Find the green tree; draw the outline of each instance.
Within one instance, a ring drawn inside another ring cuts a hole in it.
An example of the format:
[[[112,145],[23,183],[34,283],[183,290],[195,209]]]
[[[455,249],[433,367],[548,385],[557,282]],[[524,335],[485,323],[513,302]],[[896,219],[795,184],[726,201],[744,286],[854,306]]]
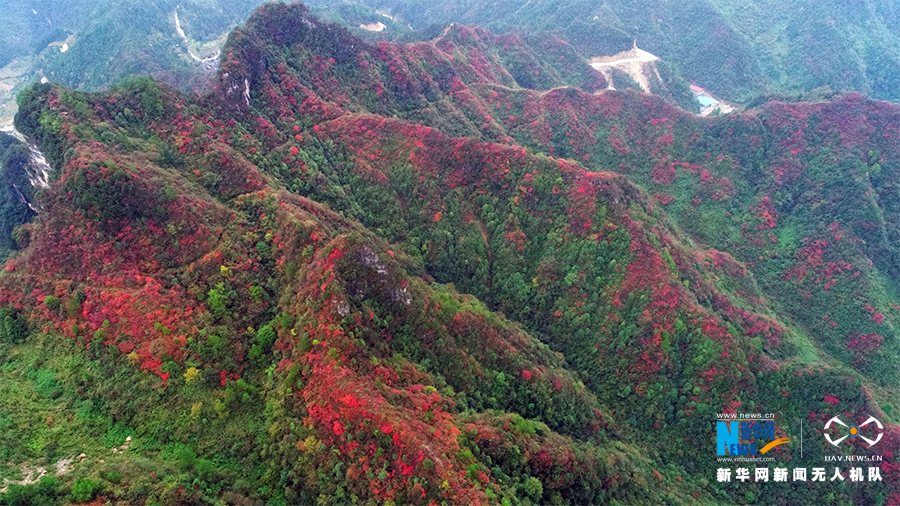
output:
[[[11,306],[0,309],[0,341],[13,344],[23,342],[27,337],[29,333],[27,321],[21,315],[19,311]]]
[[[537,501],[542,495],[543,493],[543,488],[542,484],[540,480],[534,477],[530,477],[525,480],[523,488],[526,494]]]
[[[256,334],[256,341],[264,350],[268,350],[274,343],[277,339],[277,334],[272,324],[270,323],[261,327]]]
[[[231,312],[228,310],[227,305],[229,302],[228,292],[224,285],[224,282],[219,282],[216,286],[208,292],[208,300],[209,308],[217,318],[223,319],[231,316]]]

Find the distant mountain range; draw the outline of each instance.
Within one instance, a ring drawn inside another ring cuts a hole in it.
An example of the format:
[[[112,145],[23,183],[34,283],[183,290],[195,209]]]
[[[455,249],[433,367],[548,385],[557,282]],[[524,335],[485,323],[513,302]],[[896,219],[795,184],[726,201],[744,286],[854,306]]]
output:
[[[14,110],[11,102],[15,93],[25,85],[43,79],[77,89],[92,90],[101,89],[131,74],[149,74],[183,90],[201,89],[210,83],[218,60],[218,50],[228,32],[251,13],[261,0],[156,0],[150,1],[128,0],[68,1],[46,0],[0,0],[0,120],[10,121]]]
[[[823,86],[835,91],[857,91],[877,99],[900,100],[900,0],[865,0],[858,2],[788,2],[764,0],[748,4],[726,0],[692,0],[685,2],[607,0],[599,3],[570,0],[549,3],[527,0],[437,2],[433,0],[311,0],[309,6],[324,19],[341,23],[370,40],[411,41],[429,39],[451,22],[481,25],[497,33],[516,32],[523,36],[539,36],[547,31],[570,43],[576,51],[588,58],[611,55],[631,48],[633,42],[662,59],[654,64],[661,78],[650,91],[690,111],[697,107],[684,82],[685,78],[732,102],[750,103],[758,97],[777,94],[796,97]],[[224,35],[251,12],[260,0],[195,0],[115,1],[1,0],[0,9],[0,123],[10,123],[15,110],[12,98],[25,84],[44,79],[78,89],[99,90],[129,74],[149,74],[183,90],[202,90],[210,84]],[[618,73],[618,80],[630,87],[639,87],[625,73]]]
[[[836,91],[857,91],[879,99],[900,100],[900,0],[814,1],[759,0],[750,2],[727,0],[605,0],[601,1],[565,0],[551,2],[535,0],[462,0],[450,2],[435,0],[310,0],[309,5],[328,19],[342,20],[344,15],[366,7],[371,13],[363,22],[382,18],[375,11],[392,16],[398,29],[409,27],[419,32],[431,25],[453,22],[477,24],[501,33],[509,31],[553,31],[588,57],[613,54],[630,48],[635,38],[640,46],[676,66],[681,75],[729,100],[746,101],[763,94],[806,92],[825,85]]]

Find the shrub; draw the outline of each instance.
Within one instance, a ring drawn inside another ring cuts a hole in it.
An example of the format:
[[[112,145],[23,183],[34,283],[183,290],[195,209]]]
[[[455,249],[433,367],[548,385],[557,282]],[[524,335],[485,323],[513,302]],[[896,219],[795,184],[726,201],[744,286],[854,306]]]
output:
[[[61,305],[60,299],[51,295],[45,296],[44,302],[45,306],[52,311],[58,311]]]
[[[74,317],[80,313],[81,309],[81,303],[75,298],[71,298],[67,301],[66,306],[68,315]]]
[[[189,367],[184,374],[185,382],[189,383],[193,381],[198,377],[199,373],[198,369],[194,367]]]
[[[62,483],[54,477],[50,476],[44,476],[37,484],[29,485],[10,485],[6,493],[0,495],[0,506],[39,506],[57,504],[60,490]]]
[[[260,257],[264,259],[269,259],[272,255],[272,249],[271,244],[263,241],[259,241],[256,245],[256,250]]]
[[[92,500],[100,490],[100,484],[89,479],[83,478],[76,481],[72,487],[71,496],[74,501],[79,502],[86,502]]]
[[[55,370],[44,368],[42,368],[37,371],[35,379],[38,387],[38,391],[44,396],[50,399],[55,399],[62,395],[64,391],[60,387],[56,379],[57,374]]]
[[[258,302],[262,300],[265,295],[265,291],[261,286],[254,285],[249,288],[248,292],[249,296],[253,301]]]

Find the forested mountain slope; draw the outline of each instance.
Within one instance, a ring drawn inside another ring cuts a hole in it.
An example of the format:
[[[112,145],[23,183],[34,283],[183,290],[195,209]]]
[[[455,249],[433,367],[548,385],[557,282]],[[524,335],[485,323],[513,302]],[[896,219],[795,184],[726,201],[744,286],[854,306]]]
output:
[[[886,423],[882,447],[833,449],[820,437],[806,441],[804,459],[836,454],[871,455],[900,444],[895,408],[898,310],[895,201],[900,107],[851,95],[817,104],[767,104],[741,115],[703,119],[637,92],[604,92],[604,79],[565,41],[537,49],[519,36],[497,36],[479,28],[455,25],[433,40],[411,44],[368,43],[317,19],[302,5],[267,4],[227,38],[214,94],[196,99],[139,77],[94,95],[41,84],[22,93],[16,126],[37,142],[55,170],[52,184],[36,196],[43,210],[15,233],[23,250],[9,258],[0,277],[2,375],[10,392],[0,404],[0,461],[36,465],[87,452],[61,480],[10,489],[0,500],[101,501],[137,504],[703,504],[900,504],[900,466],[885,452],[882,483],[717,483],[714,454],[716,413],[777,413],[779,436],[797,419],[818,427],[836,413],[860,423],[873,413]],[[801,461],[797,448],[787,444],[772,450],[778,462]]]

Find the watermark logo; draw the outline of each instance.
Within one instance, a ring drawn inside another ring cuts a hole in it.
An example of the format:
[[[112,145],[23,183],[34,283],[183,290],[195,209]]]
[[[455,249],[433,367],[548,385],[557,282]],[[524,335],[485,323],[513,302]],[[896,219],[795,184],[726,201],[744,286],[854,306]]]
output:
[[[755,456],[759,454],[765,454],[777,446],[788,443],[792,440],[786,437],[776,438],[774,421],[766,420],[743,420],[739,421],[717,421],[716,435],[717,439],[717,456]]]
[[[830,444],[837,446],[845,440],[851,440],[858,437],[867,442],[870,448],[880,441],[883,435],[883,426],[881,422],[872,416],[862,424],[858,425],[853,424],[849,425],[845,424],[837,415],[828,421],[825,426],[825,436]],[[862,435],[863,428],[873,422],[879,431],[874,440]],[[847,428],[845,436],[834,439],[832,438],[828,431],[833,426],[839,425]]]

